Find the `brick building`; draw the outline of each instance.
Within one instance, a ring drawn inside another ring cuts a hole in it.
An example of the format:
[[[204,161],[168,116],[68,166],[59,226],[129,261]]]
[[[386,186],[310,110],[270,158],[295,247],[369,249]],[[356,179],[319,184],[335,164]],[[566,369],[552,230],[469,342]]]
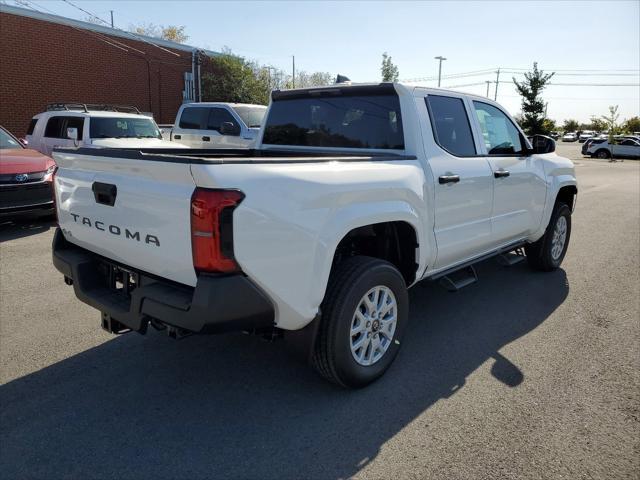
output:
[[[24,136],[31,116],[46,109],[47,103],[62,102],[101,103],[133,105],[145,112],[151,112],[158,123],[173,123],[180,104],[198,98],[198,80],[200,73],[197,59],[200,52],[214,57],[218,53],[159,39],[135,35],[119,30],[18,7],[0,5],[0,124],[16,135]]]

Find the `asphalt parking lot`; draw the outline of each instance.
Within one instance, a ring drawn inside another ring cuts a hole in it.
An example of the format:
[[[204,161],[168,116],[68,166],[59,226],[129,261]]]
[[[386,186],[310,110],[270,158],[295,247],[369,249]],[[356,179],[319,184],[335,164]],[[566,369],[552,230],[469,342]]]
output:
[[[558,153],[576,159],[580,191],[569,250],[561,270],[550,274],[532,273],[523,263],[507,268],[489,260],[478,267],[480,282],[454,294],[430,283],[411,289],[411,319],[402,351],[385,377],[365,390],[345,392],[326,383],[288,354],[282,345],[239,334],[171,340],[161,333],[113,337],[100,329],[98,312],[78,302],[50,263],[50,247],[54,226],[48,222],[8,224],[0,226],[0,427],[0,468],[2,478],[258,478],[262,479],[515,478],[637,478],[640,474],[640,162],[612,163],[581,158],[578,143],[558,144]]]

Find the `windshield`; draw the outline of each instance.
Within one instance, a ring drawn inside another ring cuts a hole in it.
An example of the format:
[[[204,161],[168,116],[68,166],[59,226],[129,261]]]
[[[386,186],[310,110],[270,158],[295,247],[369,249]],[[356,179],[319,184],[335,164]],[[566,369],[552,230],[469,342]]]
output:
[[[90,121],[90,137],[95,139],[104,138],[162,138],[159,129],[153,120],[147,117],[135,118],[125,117],[121,118],[115,117],[92,117]]]
[[[243,121],[249,128],[259,128],[266,113],[267,107],[259,106],[237,106],[233,108]]]
[[[0,128],[0,149],[17,149],[24,148],[16,139],[3,129]]]

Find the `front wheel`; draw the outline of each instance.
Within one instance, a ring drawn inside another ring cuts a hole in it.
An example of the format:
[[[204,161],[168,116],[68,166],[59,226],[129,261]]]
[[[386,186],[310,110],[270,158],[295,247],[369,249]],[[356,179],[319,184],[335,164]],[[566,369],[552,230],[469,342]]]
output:
[[[557,203],[554,208],[551,218],[544,235],[537,241],[526,246],[525,250],[528,262],[531,268],[541,271],[552,271],[557,269],[561,265],[567,250],[570,238],[571,230],[571,210],[565,203]]]
[[[397,355],[408,317],[408,295],[405,281],[396,267],[385,261],[367,256],[358,256],[347,259],[337,266],[332,273],[322,307],[322,317],[314,351],[313,366],[324,378],[343,387],[356,388],[365,386],[382,376]]]

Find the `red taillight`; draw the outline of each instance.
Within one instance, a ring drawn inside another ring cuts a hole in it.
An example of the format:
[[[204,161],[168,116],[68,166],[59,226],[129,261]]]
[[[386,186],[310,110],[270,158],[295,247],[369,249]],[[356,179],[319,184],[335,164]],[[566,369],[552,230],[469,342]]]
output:
[[[191,198],[191,229],[193,264],[196,271],[227,273],[233,272],[239,269],[233,254],[233,231],[232,227],[233,211],[245,196],[239,190],[221,190],[196,188]]]

